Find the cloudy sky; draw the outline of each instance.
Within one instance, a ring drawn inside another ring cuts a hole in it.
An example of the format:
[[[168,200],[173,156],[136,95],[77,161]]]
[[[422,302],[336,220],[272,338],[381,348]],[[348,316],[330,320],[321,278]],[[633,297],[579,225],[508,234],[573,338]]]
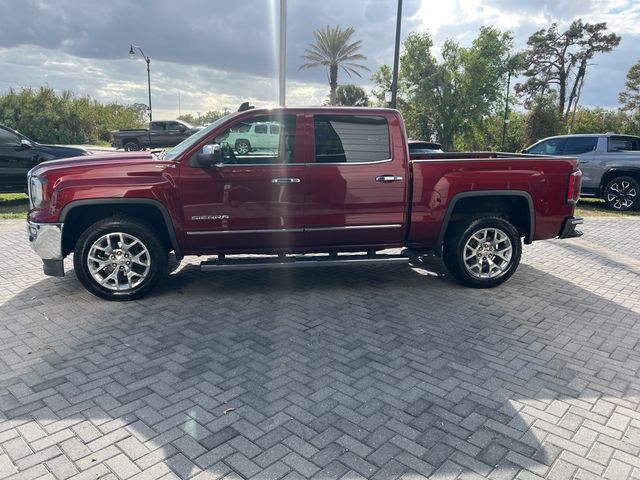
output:
[[[60,92],[66,89],[107,102],[131,103],[147,101],[146,66],[140,54],[133,60],[128,57],[129,43],[139,44],[151,59],[152,102],[155,118],[173,118],[180,113],[194,113],[226,108],[233,110],[246,99],[258,106],[276,105],[278,101],[278,34],[279,0],[191,0],[171,1],[131,0],[3,0],[0,4],[0,94],[11,88],[49,86]],[[447,37],[467,46],[485,24],[514,32],[516,48],[523,48],[530,34],[555,22],[564,28],[576,17],[591,22],[607,21],[610,30],[622,36],[621,44],[614,52],[596,57],[588,74],[582,97],[582,104],[615,108],[628,69],[640,59],[640,0],[404,0],[402,37],[413,31],[430,31],[438,47]],[[327,25],[353,26],[356,31],[354,38],[363,40],[362,53],[368,57],[367,65],[373,72],[383,63],[392,64],[397,0],[288,0],[287,65],[287,104],[292,105],[321,104],[327,95],[326,72],[321,69],[298,71],[303,51],[313,39],[312,32]],[[357,83],[370,88],[370,74],[366,72],[362,79],[340,76],[339,83]]]

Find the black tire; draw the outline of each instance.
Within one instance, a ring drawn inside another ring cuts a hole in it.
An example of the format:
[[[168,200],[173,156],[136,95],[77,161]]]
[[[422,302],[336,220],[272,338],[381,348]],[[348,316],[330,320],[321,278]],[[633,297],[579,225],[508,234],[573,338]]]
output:
[[[166,274],[167,266],[167,249],[158,238],[158,234],[148,225],[135,218],[123,216],[115,216],[98,221],[86,229],[79,237],[74,252],[74,267],[77,278],[90,293],[107,300],[132,300],[140,298],[149,293]],[[126,277],[132,281],[121,289],[117,289]],[[142,262],[148,264],[146,268],[141,266]],[[99,283],[98,279],[105,280],[104,284]],[[87,258],[93,253],[92,259]],[[89,268],[94,268],[93,274]],[[138,240],[134,244],[132,239]]]
[[[518,267],[521,257],[522,245],[520,236],[516,228],[508,221],[499,217],[481,217],[466,220],[450,227],[445,239],[443,259],[448,271],[453,277],[464,285],[476,288],[491,288],[501,284],[510,278]],[[504,250],[506,259],[494,253],[500,249]],[[485,231],[485,237],[482,241],[477,238],[473,239],[474,235],[479,235]],[[507,256],[507,248],[510,243],[510,252]],[[468,257],[472,252],[474,257]]]
[[[141,148],[138,142],[133,140],[126,140],[122,148],[126,151],[139,151]]]
[[[604,200],[608,207],[617,211],[623,211],[636,210],[640,208],[640,185],[637,180],[632,177],[626,176],[620,176],[611,180],[606,186],[604,190]]]
[[[250,152],[251,150],[251,146],[248,140],[237,140],[235,146],[235,151],[240,155],[244,155]]]

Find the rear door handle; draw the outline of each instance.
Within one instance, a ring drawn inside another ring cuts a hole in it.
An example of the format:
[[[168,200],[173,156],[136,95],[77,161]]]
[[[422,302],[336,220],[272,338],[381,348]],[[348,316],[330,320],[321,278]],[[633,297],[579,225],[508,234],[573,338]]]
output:
[[[298,178],[285,177],[283,178],[275,178],[271,180],[272,183],[279,184],[286,184],[299,183],[302,181]]]
[[[399,176],[385,175],[381,176],[379,176],[375,178],[376,181],[386,183],[402,181],[403,177]]]

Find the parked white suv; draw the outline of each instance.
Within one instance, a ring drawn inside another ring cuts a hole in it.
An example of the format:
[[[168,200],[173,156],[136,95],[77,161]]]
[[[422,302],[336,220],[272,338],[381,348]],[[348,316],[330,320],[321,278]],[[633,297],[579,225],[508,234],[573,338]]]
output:
[[[279,147],[279,143],[281,126],[278,122],[254,122],[250,123],[243,123],[231,130],[224,138],[218,139],[224,141],[234,148],[235,152],[239,155],[245,155],[253,151],[260,150],[266,150],[277,151]]]

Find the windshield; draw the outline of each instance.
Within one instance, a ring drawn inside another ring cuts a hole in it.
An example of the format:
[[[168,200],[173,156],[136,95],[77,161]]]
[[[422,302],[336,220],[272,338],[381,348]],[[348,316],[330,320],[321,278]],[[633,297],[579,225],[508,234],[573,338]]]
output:
[[[199,142],[203,138],[205,137],[213,130],[228,119],[233,114],[229,114],[220,118],[212,123],[210,125],[191,136],[186,139],[174,147],[166,151],[162,158],[164,160],[172,160]]]

